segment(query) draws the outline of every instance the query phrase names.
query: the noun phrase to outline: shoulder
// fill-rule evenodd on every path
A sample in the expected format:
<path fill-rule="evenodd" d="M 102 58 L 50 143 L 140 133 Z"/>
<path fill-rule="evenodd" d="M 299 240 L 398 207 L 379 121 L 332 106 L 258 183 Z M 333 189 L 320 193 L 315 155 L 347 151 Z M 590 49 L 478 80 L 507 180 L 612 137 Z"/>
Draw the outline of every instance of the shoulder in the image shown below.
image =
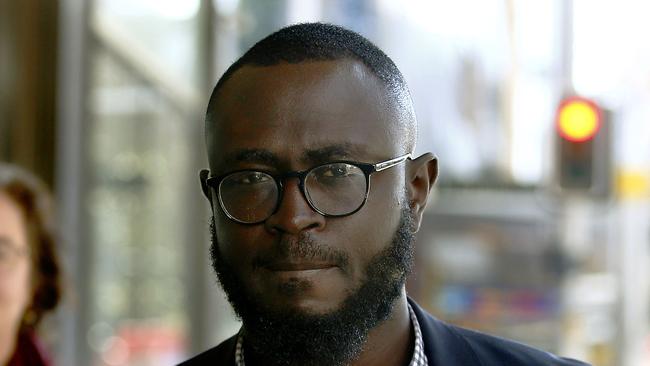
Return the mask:
<path fill-rule="evenodd" d="M 177 366 L 190 366 L 213 365 L 235 365 L 234 358 L 236 342 L 236 335 L 234 335 L 217 346 L 197 355 L 190 359 L 181 363 Z"/>
<path fill-rule="evenodd" d="M 550 353 L 510 340 L 459 327 L 442 322 L 429 314 L 421 308 L 414 302 L 410 300 L 412 306 L 420 324 L 426 354 L 429 360 L 434 360 L 433 365 L 464 365 L 468 364 L 486 366 L 500 365 L 519 366 L 588 366 L 584 363 L 576 360 L 559 357 Z"/>
<path fill-rule="evenodd" d="M 586 364 L 580 361 L 560 357 L 548 352 L 514 341 L 450 325 L 446 325 L 468 344 L 479 360 L 487 360 L 486 364 L 490 365 L 497 362 L 500 364 L 530 366 L 536 365 L 543 366 L 585 366 Z"/>
<path fill-rule="evenodd" d="M 21 331 L 19 333 L 14 353 L 9 360 L 7 365 L 11 366 L 14 365 L 34 365 L 45 366 L 51 364 L 50 359 L 48 358 L 36 336 L 36 334 L 32 331 Z"/>

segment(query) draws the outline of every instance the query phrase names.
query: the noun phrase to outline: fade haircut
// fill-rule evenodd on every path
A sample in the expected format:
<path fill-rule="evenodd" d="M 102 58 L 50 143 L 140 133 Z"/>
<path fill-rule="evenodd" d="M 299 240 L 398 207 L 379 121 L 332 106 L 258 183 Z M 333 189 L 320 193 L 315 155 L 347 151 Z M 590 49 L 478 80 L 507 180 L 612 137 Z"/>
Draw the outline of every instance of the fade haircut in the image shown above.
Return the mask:
<path fill-rule="evenodd" d="M 399 111 L 400 121 L 395 121 L 400 127 L 403 142 L 409 152 L 413 151 L 417 134 L 417 127 L 415 115 L 409 90 L 402 74 L 390 57 L 370 41 L 358 33 L 339 26 L 325 23 L 300 23 L 283 28 L 259 41 L 228 68 L 218 81 L 211 94 L 206 115 L 206 136 L 208 136 L 207 130 L 213 119 L 218 92 L 234 73 L 245 65 L 262 66 L 271 66 L 283 63 L 294 64 L 311 61 L 329 61 L 347 59 L 360 61 L 386 86 L 387 96 Z"/>

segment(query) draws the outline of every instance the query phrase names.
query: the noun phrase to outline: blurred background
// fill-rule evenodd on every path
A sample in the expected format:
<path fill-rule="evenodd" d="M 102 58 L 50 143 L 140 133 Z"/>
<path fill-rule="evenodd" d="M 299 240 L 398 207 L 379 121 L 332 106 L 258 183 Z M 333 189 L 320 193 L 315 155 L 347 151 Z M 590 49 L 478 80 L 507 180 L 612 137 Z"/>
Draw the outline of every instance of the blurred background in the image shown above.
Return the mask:
<path fill-rule="evenodd" d="M 417 153 L 431 151 L 439 156 L 441 176 L 420 234 L 416 271 L 408 283 L 409 293 L 434 315 L 453 323 L 512 338 L 555 352 L 605 366 L 650 366 L 650 47 L 648 43 L 650 2 L 626 0 L 412 0 L 406 1 L 382 0 L 0 0 L 0 160 L 21 164 L 47 181 L 56 194 L 64 244 L 60 249 L 66 266 L 66 302 L 41 330 L 58 365 L 170 365 L 222 341 L 239 327 L 211 272 L 208 257 L 208 206 L 200 194 L 198 171 L 206 165 L 202 134 L 203 113 L 212 87 L 225 68 L 257 40 L 286 24 L 316 20 L 336 23 L 362 33 L 392 56 L 411 87 L 420 126 Z M 574 138 L 557 130 L 558 114 L 595 130 Z M 564 98 L 577 95 L 590 99 L 564 114 L 558 109 Z"/>

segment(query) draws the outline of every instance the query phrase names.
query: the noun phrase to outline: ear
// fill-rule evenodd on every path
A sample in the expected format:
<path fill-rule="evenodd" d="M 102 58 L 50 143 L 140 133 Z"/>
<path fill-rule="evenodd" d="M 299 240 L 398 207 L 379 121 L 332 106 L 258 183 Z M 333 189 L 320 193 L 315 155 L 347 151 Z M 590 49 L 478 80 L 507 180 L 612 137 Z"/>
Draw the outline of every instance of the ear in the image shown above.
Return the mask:
<path fill-rule="evenodd" d="M 199 175 L 202 192 L 209 202 L 212 209 L 212 191 L 211 187 L 207 184 L 207 180 L 209 176 L 209 171 L 204 169 L 200 171 Z"/>
<path fill-rule="evenodd" d="M 407 189 L 408 197 L 415 223 L 415 231 L 418 231 L 422 220 L 422 216 L 428 200 L 429 195 L 438 175 L 438 162 L 436 157 L 431 153 L 426 153 L 413 160 L 410 160 L 407 166 Z"/>

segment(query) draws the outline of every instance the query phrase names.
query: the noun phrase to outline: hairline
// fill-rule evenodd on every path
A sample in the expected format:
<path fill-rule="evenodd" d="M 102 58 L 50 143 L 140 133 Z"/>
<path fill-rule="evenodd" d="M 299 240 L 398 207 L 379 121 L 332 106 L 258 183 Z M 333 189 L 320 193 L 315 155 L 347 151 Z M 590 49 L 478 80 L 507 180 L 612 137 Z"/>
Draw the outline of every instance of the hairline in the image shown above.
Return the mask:
<path fill-rule="evenodd" d="M 223 87 L 233 76 L 237 72 L 246 67 L 257 67 L 261 68 L 282 65 L 298 65 L 306 63 L 323 62 L 342 62 L 347 61 L 363 65 L 365 69 L 383 85 L 386 90 L 387 99 L 397 99 L 401 96 L 405 96 L 410 98 L 410 92 L 402 75 L 399 82 L 391 82 L 382 77 L 371 65 L 362 58 L 352 53 L 346 54 L 334 57 L 311 57 L 305 58 L 297 62 L 292 62 L 285 60 L 279 60 L 277 62 L 266 64 L 246 59 L 242 56 L 229 67 L 222 75 L 217 82 L 210 96 L 206 113 L 206 122 L 208 122 L 210 117 L 214 111 L 214 106 Z"/>

